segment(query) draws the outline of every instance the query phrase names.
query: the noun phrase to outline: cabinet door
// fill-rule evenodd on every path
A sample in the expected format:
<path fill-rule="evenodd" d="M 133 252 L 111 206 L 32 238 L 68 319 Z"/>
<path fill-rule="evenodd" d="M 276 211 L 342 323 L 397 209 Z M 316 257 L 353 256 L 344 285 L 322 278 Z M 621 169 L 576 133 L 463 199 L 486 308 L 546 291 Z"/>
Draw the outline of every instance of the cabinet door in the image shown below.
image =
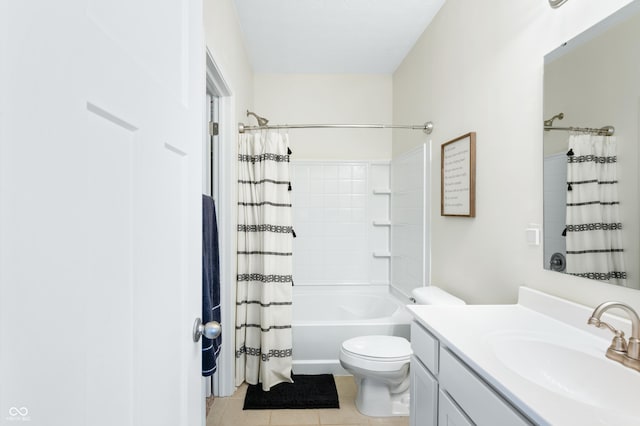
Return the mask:
<path fill-rule="evenodd" d="M 462 411 L 450 398 L 446 393 L 440 390 L 439 401 L 438 426 L 473 426 L 473 424 Z"/>
<path fill-rule="evenodd" d="M 410 426 L 437 426 L 438 384 L 436 380 L 418 359 L 412 355 L 410 367 L 411 382 L 410 395 Z"/>

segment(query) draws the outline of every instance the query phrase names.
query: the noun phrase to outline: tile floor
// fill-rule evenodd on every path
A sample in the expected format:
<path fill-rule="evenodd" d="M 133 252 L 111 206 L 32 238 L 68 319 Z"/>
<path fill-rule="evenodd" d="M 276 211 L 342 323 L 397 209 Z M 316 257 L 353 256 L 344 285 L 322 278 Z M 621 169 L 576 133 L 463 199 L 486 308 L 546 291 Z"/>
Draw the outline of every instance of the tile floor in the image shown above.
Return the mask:
<path fill-rule="evenodd" d="M 354 403 L 356 388 L 352 376 L 336 376 L 335 379 L 338 392 L 340 405 L 339 409 L 280 410 L 242 410 L 247 384 L 242 385 L 231 397 L 223 398 L 215 398 L 211 411 L 208 416 L 206 426 L 286 426 L 322 425 L 345 426 L 409 426 L 409 417 L 376 418 L 364 416 L 357 411 Z"/>

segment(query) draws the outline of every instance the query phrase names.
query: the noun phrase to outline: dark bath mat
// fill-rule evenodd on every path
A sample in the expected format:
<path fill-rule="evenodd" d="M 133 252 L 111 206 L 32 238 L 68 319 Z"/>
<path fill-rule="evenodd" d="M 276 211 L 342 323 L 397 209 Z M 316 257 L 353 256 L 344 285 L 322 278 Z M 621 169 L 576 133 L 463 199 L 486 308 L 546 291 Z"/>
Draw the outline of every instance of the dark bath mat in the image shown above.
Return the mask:
<path fill-rule="evenodd" d="M 261 409 L 306 409 L 329 408 L 339 408 L 339 404 L 338 395 L 333 375 L 329 374 L 313 375 L 299 375 L 293 374 L 292 377 L 295 383 L 281 383 L 272 387 L 268 393 L 262 390 L 261 384 L 248 386 L 243 408 L 244 410 Z"/>

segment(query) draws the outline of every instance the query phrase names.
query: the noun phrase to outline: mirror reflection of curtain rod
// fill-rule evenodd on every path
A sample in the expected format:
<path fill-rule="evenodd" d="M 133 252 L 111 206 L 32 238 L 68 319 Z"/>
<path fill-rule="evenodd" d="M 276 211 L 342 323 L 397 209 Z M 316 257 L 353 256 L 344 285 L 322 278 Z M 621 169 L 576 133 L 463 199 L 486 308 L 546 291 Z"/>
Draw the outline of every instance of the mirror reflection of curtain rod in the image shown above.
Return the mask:
<path fill-rule="evenodd" d="M 258 122 L 258 126 L 248 126 L 242 123 L 238 123 L 238 129 L 239 133 L 243 133 L 247 131 L 269 129 L 289 129 L 312 128 L 380 128 L 382 129 L 391 128 L 422 130 L 426 134 L 430 134 L 433 130 L 434 125 L 430 121 L 420 125 L 399 125 L 377 124 L 304 124 L 282 125 L 269 125 L 267 124 L 269 120 L 250 111 L 247 111 L 247 116 L 254 116 Z"/>
<path fill-rule="evenodd" d="M 564 118 L 564 114 L 565 113 L 561 112 L 555 115 L 551 118 L 543 122 L 545 131 L 558 130 L 580 132 L 598 134 L 596 135 L 610 136 L 614 135 L 616 129 L 612 126 L 606 126 L 599 128 L 593 128 L 571 127 L 553 127 L 553 123 L 556 119 L 561 120 Z"/>
<path fill-rule="evenodd" d="M 578 132 L 589 133 L 606 136 L 613 136 L 615 132 L 615 128 L 612 126 L 605 126 L 601 128 L 594 128 L 572 127 L 557 127 L 545 126 L 544 129 L 545 131 L 558 130 Z"/>

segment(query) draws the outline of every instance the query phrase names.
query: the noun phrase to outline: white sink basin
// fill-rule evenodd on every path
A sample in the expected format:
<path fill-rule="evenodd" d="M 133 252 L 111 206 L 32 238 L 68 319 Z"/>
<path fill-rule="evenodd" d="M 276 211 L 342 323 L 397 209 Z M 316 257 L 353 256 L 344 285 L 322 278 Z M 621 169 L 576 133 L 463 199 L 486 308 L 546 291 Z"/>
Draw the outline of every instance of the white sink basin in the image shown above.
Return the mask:
<path fill-rule="evenodd" d="M 586 335 L 570 336 L 568 340 L 560 340 L 557 335 L 538 333 L 497 332 L 488 334 L 488 341 L 499 361 L 513 372 L 527 380 L 552 392 L 587 405 L 615 410 L 622 415 L 636 415 L 638 395 L 630 389 L 640 389 L 640 374 L 604 357 L 608 344 L 600 339 L 593 339 Z"/>

